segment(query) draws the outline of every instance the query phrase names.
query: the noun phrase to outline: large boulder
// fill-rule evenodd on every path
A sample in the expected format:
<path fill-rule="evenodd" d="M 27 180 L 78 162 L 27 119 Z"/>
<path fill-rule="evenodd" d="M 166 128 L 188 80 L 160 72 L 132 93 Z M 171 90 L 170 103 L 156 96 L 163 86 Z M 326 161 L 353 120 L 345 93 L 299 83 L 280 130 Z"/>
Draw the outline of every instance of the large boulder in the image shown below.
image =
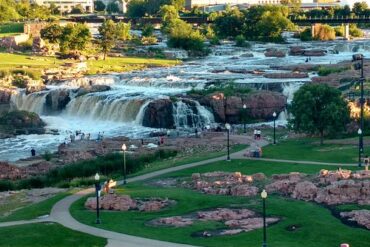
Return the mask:
<path fill-rule="evenodd" d="M 106 85 L 86 85 L 88 86 L 83 86 L 78 89 L 75 91 L 76 95 L 76 97 L 84 95 L 90 93 L 101 92 L 108 91 L 112 88 L 110 86 Z"/>
<path fill-rule="evenodd" d="M 143 126 L 147 127 L 158 128 L 174 128 L 175 126 L 173 115 L 173 104 L 171 100 L 169 99 L 159 99 L 149 103 L 146 108 L 145 111 L 143 119 Z"/>
<path fill-rule="evenodd" d="M 293 198 L 302 200 L 309 201 L 313 200 L 316 196 L 318 189 L 312 182 L 306 181 L 305 181 L 298 183 L 295 187 L 292 196 Z"/>
<path fill-rule="evenodd" d="M 64 109 L 66 105 L 70 102 L 71 98 L 69 94 L 69 90 L 63 89 L 59 90 L 54 90 L 49 92 L 46 97 L 46 110 L 51 112 L 60 111 Z"/>
<path fill-rule="evenodd" d="M 16 134 L 43 134 L 45 131 L 44 126 L 46 125 L 39 116 L 38 114 L 32 112 L 22 111 L 14 111 L 6 113 L 0 117 L 0 125 L 4 126 L 3 127 L 2 129 L 4 129 L 10 132 L 12 132 Z"/>
<path fill-rule="evenodd" d="M 287 54 L 283 51 L 272 48 L 271 49 L 267 49 L 264 54 L 267 57 L 285 57 L 286 55 Z"/>
<path fill-rule="evenodd" d="M 264 74 L 265 79 L 266 78 L 275 79 L 291 79 L 289 78 L 297 79 L 308 78 L 308 74 L 306 73 L 297 73 L 293 72 L 291 73 L 272 73 Z"/>
<path fill-rule="evenodd" d="M 0 89 L 0 104 L 8 104 L 10 103 L 11 95 L 11 91 L 6 89 Z"/>

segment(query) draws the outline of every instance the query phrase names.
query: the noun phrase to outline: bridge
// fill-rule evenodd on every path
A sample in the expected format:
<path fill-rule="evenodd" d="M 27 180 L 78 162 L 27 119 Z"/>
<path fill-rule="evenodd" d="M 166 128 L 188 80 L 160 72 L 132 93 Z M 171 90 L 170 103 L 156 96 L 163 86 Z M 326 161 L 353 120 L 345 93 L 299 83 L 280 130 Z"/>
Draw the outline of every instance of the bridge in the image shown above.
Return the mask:
<path fill-rule="evenodd" d="M 344 24 L 345 26 L 344 38 L 347 39 L 351 38 L 350 37 L 349 30 L 349 24 L 368 23 L 370 23 L 370 16 L 339 16 L 335 17 L 320 17 L 298 18 L 290 18 L 291 21 L 296 24 L 303 26 L 307 25 L 307 26 L 311 25 L 311 31 L 312 37 L 314 37 L 315 29 L 315 25 L 318 24 Z"/>

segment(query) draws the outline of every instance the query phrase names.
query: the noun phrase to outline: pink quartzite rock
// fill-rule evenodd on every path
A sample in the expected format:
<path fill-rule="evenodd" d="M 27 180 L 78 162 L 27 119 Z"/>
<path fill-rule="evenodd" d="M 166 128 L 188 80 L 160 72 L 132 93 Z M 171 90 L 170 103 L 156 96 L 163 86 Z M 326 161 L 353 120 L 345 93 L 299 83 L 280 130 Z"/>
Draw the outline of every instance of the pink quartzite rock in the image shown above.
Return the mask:
<path fill-rule="evenodd" d="M 246 184 L 242 184 L 244 185 L 238 185 L 234 187 L 232 187 L 230 191 L 231 195 L 236 196 L 253 196 L 257 195 L 257 194 L 259 190 L 257 187 L 248 185 Z"/>
<path fill-rule="evenodd" d="M 312 182 L 306 181 L 302 181 L 304 182 L 301 182 L 296 185 L 292 195 L 293 198 L 302 200 L 309 201 L 313 200 L 316 196 L 318 189 Z"/>
<path fill-rule="evenodd" d="M 355 211 L 347 212 L 342 212 L 341 211 L 340 216 L 344 218 L 348 218 L 348 220 L 357 222 L 357 224 L 358 224 L 365 227 L 370 230 L 370 210 L 353 210 Z"/>

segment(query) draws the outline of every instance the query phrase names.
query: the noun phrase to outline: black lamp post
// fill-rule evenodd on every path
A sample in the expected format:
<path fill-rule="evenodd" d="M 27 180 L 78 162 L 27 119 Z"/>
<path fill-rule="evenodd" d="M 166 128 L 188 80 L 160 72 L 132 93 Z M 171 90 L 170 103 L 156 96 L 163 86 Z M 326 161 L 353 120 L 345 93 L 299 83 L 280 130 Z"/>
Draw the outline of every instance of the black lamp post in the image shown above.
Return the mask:
<path fill-rule="evenodd" d="M 246 104 L 243 104 L 243 115 L 244 113 L 243 119 L 244 129 L 244 133 L 246 133 L 246 121 L 247 115 L 246 108 L 247 108 Z"/>
<path fill-rule="evenodd" d="M 273 112 L 273 144 L 276 144 L 276 119 L 277 115 L 276 112 Z"/>
<path fill-rule="evenodd" d="M 225 126 L 225 127 L 227 131 L 227 161 L 230 161 L 230 146 L 229 139 L 230 131 L 231 127 L 230 124 L 226 123 Z"/>
<path fill-rule="evenodd" d="M 363 147 L 362 138 L 359 138 L 359 146 L 358 161 L 358 166 L 360 167 L 362 166 L 361 155 L 363 150 L 362 149 Z M 362 128 L 358 129 L 358 135 L 361 136 L 362 136 L 362 129 L 360 129 Z"/>
<path fill-rule="evenodd" d="M 363 134 L 362 130 L 364 129 L 364 102 L 365 104 L 364 95 L 364 85 L 363 85 L 365 80 L 364 71 L 364 58 L 363 54 L 355 54 L 352 61 L 360 61 L 360 62 L 355 64 L 354 66 L 355 70 L 361 70 L 360 85 L 360 128 L 358 132 L 359 136 L 359 166 L 361 166 L 361 161 L 360 159 L 363 152 Z"/>
<path fill-rule="evenodd" d="M 266 226 L 266 202 L 265 202 L 267 197 L 267 193 L 266 190 L 263 190 L 261 193 L 262 202 L 263 206 L 263 242 L 262 247 L 267 247 L 267 243 Z"/>
<path fill-rule="evenodd" d="M 124 162 L 123 173 L 124 177 L 123 184 L 127 184 L 126 177 L 126 155 L 125 155 L 127 148 L 125 144 L 122 145 L 123 155 Z"/>
<path fill-rule="evenodd" d="M 100 179 L 100 177 L 98 173 L 96 173 L 95 178 L 95 182 L 96 198 L 96 216 L 97 216 L 96 220 L 96 224 L 100 224 L 101 223 L 100 219 L 99 210 L 100 210 L 99 203 L 99 191 L 101 190 L 101 186 L 99 181 Z"/>

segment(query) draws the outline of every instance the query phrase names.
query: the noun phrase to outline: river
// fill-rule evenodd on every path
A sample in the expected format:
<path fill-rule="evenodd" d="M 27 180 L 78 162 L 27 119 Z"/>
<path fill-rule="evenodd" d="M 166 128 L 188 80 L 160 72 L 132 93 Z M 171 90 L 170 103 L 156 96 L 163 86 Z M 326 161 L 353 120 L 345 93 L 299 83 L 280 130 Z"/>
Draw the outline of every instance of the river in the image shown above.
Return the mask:
<path fill-rule="evenodd" d="M 126 73 L 90 77 L 94 84 L 107 84 L 112 87 L 109 91 L 93 93 L 78 97 L 71 96 L 71 100 L 62 111 L 55 112 L 45 111 L 45 102 L 47 92 L 43 92 L 27 95 L 21 93 L 12 97 L 13 104 L 19 109 L 37 112 L 47 124 L 47 130 L 58 130 L 58 135 L 51 134 L 37 135 L 20 135 L 14 138 L 0 139 L 0 160 L 13 161 L 28 157 L 33 146 L 39 154 L 48 151 L 55 151 L 60 143 L 64 142 L 71 132 L 79 130 L 85 133 L 90 133 L 92 138 L 96 138 L 99 132 L 104 132 L 104 137 L 123 136 L 137 138 L 149 135 L 154 129 L 142 126 L 143 112 L 148 103 L 154 99 L 165 98 L 184 93 L 192 88 L 202 88 L 207 84 L 223 81 L 232 81 L 236 83 L 256 85 L 265 85 L 269 83 L 282 83 L 283 92 L 288 98 L 288 103 L 292 98 L 294 93 L 302 85 L 311 79 L 268 79 L 257 75 L 229 72 L 242 69 L 251 70 L 263 70 L 267 73 L 276 73 L 281 71 L 271 69 L 270 66 L 283 65 L 301 64 L 306 62 L 306 57 L 294 56 L 288 56 L 281 58 L 265 57 L 264 52 L 268 47 L 288 51 L 291 45 L 300 45 L 308 48 L 323 49 L 329 51 L 326 56 L 312 57 L 308 63 L 317 64 L 333 64 L 350 59 L 353 53 L 363 53 L 366 57 L 370 57 L 370 40 L 319 42 L 307 42 L 303 43 L 290 37 L 289 44 L 279 44 L 263 43 L 253 44 L 251 49 L 237 48 L 230 44 L 224 44 L 213 48 L 212 53 L 205 58 L 185 62 L 177 66 L 165 68 L 154 68 Z M 214 121 L 212 113 L 204 107 L 198 104 L 196 114 L 187 105 L 180 102 L 175 105 L 174 114 L 175 123 L 177 128 L 186 128 L 189 124 L 198 125 L 212 124 Z M 48 86 L 49 91 L 56 90 L 77 88 L 81 86 L 73 80 L 62 84 Z M 284 113 L 281 113 L 279 119 L 282 123 L 286 120 Z M 246 53 L 252 53 L 254 57 L 248 57 Z M 315 74 L 310 73 L 310 77 Z"/>

